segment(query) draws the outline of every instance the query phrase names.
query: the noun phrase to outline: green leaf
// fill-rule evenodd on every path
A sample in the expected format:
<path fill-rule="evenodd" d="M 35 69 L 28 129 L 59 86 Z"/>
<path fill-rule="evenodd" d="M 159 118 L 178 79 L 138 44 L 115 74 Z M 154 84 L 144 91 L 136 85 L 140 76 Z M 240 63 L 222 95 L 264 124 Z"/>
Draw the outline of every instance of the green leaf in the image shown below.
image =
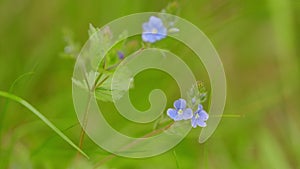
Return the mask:
<path fill-rule="evenodd" d="M 65 135 L 51 122 L 42 114 L 30 104 L 26 101 L 19 97 L 9 93 L 2 91 L 0 91 L 0 96 L 4 97 L 19 103 L 28 109 L 41 120 L 57 134 L 64 140 L 74 148 L 87 158 L 89 158 L 87 154 L 86 154 L 77 146 Z"/>
<path fill-rule="evenodd" d="M 96 99 L 101 101 L 108 102 L 113 102 L 112 98 L 111 91 L 112 90 L 101 87 L 98 87 L 95 91 L 95 93 Z"/>
<path fill-rule="evenodd" d="M 90 22 L 89 26 L 88 35 L 91 36 L 98 31 L 99 31 L 99 28 L 94 27 Z"/>
<path fill-rule="evenodd" d="M 124 67 L 119 70 L 117 75 L 114 78 L 116 79 L 112 85 L 112 75 L 110 75 L 110 77 L 106 79 L 104 83 L 95 90 L 95 95 L 97 100 L 105 101 L 109 101 L 112 102 L 112 93 L 113 91 L 115 95 L 115 99 L 119 99 L 130 89 L 134 87 L 134 79 L 131 72 L 126 68 L 125 69 Z M 103 80 L 106 77 L 102 77 L 99 81 Z M 129 85 L 128 87 L 128 83 L 129 81 Z"/>

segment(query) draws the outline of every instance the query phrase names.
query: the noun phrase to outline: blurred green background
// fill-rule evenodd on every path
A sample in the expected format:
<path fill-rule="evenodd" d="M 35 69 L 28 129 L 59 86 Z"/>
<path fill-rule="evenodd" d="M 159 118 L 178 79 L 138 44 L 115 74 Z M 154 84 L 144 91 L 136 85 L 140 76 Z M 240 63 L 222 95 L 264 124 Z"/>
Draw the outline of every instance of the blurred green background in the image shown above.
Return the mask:
<path fill-rule="evenodd" d="M 170 151 L 155 157 L 143 159 L 131 159 L 119 157 L 104 160 L 109 154 L 99 148 L 86 137 L 83 148 L 91 157 L 90 161 L 76 155 L 76 151 L 58 136 L 35 116 L 26 109 L 17 104 L 0 98 L 1 127 L 0 148 L 0 168 L 92 168 L 101 161 L 100 168 L 135 169 L 143 168 L 172 169 L 180 168 L 185 169 L 248 169 L 259 168 L 277 169 L 300 168 L 300 114 L 299 96 L 300 32 L 300 1 L 286 0 L 183 0 L 178 2 L 180 11 L 179 16 L 184 18 L 195 24 L 209 37 L 219 53 L 224 65 L 227 77 L 228 89 L 227 103 L 223 118 L 215 133 L 204 145 L 196 142 L 201 129 L 195 129 L 180 144 Z M 81 46 L 88 38 L 87 31 L 91 22 L 94 26 L 100 27 L 113 20 L 132 13 L 151 11 L 157 12 L 164 8 L 171 1 L 165 0 L 112 0 L 108 1 L 100 0 L 85 1 L 75 0 L 0 0 L 0 90 L 9 91 L 27 100 L 31 103 L 70 138 L 77 144 L 79 140 L 80 128 L 78 124 L 72 101 L 71 80 L 75 60 L 61 56 L 66 44 L 64 37 L 69 33 Z M 154 87 L 150 84 L 144 88 L 138 85 L 140 80 L 152 79 L 162 88 L 168 89 L 166 93 L 168 97 L 169 107 L 179 95 L 176 87 L 170 88 L 167 82 L 173 80 L 158 72 L 146 72 L 137 77 L 136 91 L 132 94 L 141 95 L 140 103 L 135 103 L 139 109 L 149 106 L 147 101 L 148 93 Z M 208 80 L 205 71 L 195 76 L 208 84 Z M 177 48 L 173 48 L 174 52 L 182 56 L 187 53 Z M 190 64 L 194 62 L 183 56 L 184 60 Z M 116 129 L 122 128 L 123 123 L 117 123 Z M 22 77 L 11 87 L 14 81 L 21 76 Z M 138 89 L 146 91 L 146 93 L 138 92 Z M 169 42 L 160 45 L 167 47 Z"/>

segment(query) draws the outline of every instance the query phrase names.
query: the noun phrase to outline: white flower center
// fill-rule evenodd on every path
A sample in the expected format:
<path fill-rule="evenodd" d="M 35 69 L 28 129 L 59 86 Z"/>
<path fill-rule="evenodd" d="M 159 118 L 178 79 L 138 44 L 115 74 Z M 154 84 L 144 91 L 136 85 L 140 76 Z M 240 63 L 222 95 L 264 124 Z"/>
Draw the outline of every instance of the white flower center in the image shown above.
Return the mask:
<path fill-rule="evenodd" d="M 157 34 L 158 32 L 159 31 L 155 28 L 153 28 L 151 32 L 153 34 Z"/>
<path fill-rule="evenodd" d="M 179 115 L 183 114 L 183 110 L 181 109 L 179 109 L 178 112 Z"/>

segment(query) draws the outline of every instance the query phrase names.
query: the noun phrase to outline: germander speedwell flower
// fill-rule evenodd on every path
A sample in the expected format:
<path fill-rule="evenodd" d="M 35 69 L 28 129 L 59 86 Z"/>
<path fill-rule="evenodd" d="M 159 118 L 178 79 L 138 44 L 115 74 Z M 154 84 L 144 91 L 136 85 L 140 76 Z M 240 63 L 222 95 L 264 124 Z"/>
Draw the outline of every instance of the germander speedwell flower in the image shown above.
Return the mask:
<path fill-rule="evenodd" d="M 193 112 L 191 108 L 186 108 L 186 101 L 183 99 L 179 99 L 174 102 L 174 108 L 176 109 L 170 108 L 167 110 L 167 115 L 175 121 L 186 120 L 191 119 L 193 115 Z"/>
<path fill-rule="evenodd" d="M 146 42 L 153 43 L 166 37 L 167 35 L 167 29 L 164 25 L 161 19 L 157 17 L 153 16 L 151 16 L 148 22 L 144 23 L 142 27 L 143 27 L 143 31 L 142 36 L 143 41 Z"/>
<path fill-rule="evenodd" d="M 193 128 L 196 128 L 198 126 L 202 127 L 206 127 L 206 120 L 208 120 L 209 116 L 203 108 L 204 107 L 200 104 L 199 103 L 197 111 L 194 114 L 191 120 L 191 124 Z"/>

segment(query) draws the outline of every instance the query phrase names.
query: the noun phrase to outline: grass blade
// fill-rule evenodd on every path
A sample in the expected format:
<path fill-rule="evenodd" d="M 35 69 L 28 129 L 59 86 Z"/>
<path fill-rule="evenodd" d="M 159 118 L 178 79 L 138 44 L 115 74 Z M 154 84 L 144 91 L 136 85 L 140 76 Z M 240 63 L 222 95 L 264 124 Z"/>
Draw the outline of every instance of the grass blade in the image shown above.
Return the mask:
<path fill-rule="evenodd" d="M 3 108 L 2 113 L 0 113 L 0 143 L 2 139 L 2 128 L 3 124 L 6 114 L 6 113 L 8 106 L 8 100 L 7 100 L 4 105 Z M 16 79 L 12 84 L 9 89 L 9 93 L 13 93 L 12 92 L 16 84 L 22 79 L 27 76 L 29 76 L 35 73 L 33 72 L 29 72 L 24 74 L 23 74 Z"/>
<path fill-rule="evenodd" d="M 179 163 L 176 152 L 174 151 L 176 150 L 173 150 L 173 154 L 176 162 L 176 165 L 177 169 L 180 169 Z"/>
<path fill-rule="evenodd" d="M 41 120 L 57 134 L 69 144 L 83 155 L 87 158 L 89 158 L 87 154 L 86 154 L 77 146 L 65 135 L 51 122 L 43 115 L 36 109 L 30 104 L 26 101 L 19 97 L 9 93 L 2 91 L 0 91 L 0 96 L 4 97 L 19 103 L 28 109 L 34 114 Z"/>

